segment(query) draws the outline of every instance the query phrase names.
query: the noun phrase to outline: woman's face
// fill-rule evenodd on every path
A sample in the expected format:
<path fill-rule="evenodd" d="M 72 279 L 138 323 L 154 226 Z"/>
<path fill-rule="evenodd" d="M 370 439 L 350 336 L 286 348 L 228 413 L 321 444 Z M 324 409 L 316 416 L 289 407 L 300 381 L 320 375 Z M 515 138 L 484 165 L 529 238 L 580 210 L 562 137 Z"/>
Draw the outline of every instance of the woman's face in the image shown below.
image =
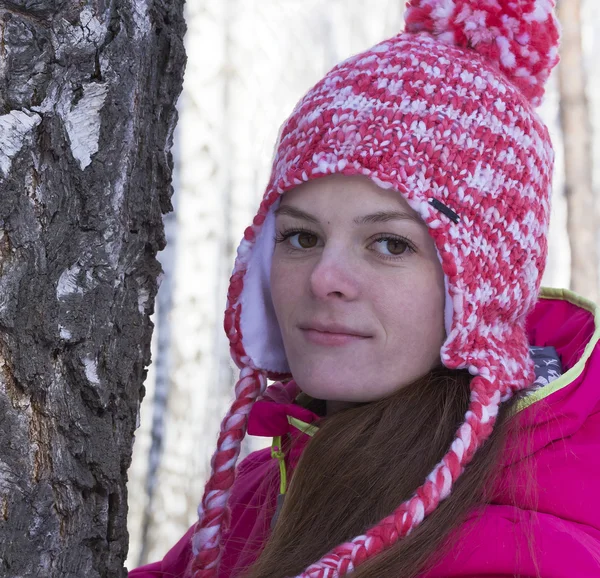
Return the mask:
<path fill-rule="evenodd" d="M 331 175 L 301 185 L 285 194 L 276 213 L 277 236 L 271 271 L 271 287 L 273 301 L 291 371 L 301 389 L 315 398 L 335 401 L 356 402 L 372 401 L 386 396 L 419 378 L 440 363 L 440 349 L 445 339 L 444 318 L 444 277 L 433 242 L 424 223 L 397 191 L 381 189 L 367 178 L 360 176 Z"/>

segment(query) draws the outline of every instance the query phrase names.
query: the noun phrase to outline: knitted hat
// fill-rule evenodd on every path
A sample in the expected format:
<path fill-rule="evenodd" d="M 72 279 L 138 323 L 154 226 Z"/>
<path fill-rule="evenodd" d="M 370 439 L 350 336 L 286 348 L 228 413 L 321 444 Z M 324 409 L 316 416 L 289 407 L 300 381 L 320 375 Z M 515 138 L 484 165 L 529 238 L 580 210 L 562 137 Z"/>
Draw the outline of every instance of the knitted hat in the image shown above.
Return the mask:
<path fill-rule="evenodd" d="M 270 296 L 269 271 L 273 251 L 274 211 L 282 194 L 303 182 L 331 174 L 365 175 L 380 187 L 397 190 L 426 223 L 436 246 L 446 280 L 446 339 L 441 349 L 441 362 L 450 369 L 468 369 L 472 376 L 470 406 L 449 450 L 412 497 L 364 535 L 338 546 L 303 572 L 302 577 L 340 577 L 409 533 L 450 494 L 452 486 L 493 429 L 500 403 L 533 382 L 534 373 L 524 326 L 526 316 L 536 302 L 546 258 L 553 153 L 548 131 L 534 110 L 543 96 L 544 84 L 558 59 L 558 25 L 553 12 L 555 0 L 414 0 L 408 3 L 405 32 L 337 65 L 305 95 L 283 126 L 268 186 L 258 212 L 240 244 L 228 294 L 225 324 L 233 358 L 241 370 L 233 404 L 223 422 L 193 541 L 195 557 L 191 567 L 193 577 L 217 577 L 222 530 L 228 523 L 227 503 L 249 411 L 269 379 L 288 377 L 289 369 Z"/>

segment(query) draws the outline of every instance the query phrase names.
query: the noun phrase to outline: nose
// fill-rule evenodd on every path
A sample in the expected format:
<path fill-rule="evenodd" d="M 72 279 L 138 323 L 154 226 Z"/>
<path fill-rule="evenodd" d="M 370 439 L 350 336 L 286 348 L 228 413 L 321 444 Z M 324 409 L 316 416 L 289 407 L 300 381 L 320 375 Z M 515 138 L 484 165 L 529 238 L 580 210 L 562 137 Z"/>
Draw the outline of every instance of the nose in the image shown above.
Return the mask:
<path fill-rule="evenodd" d="M 359 295 L 360 277 L 357 265 L 346 251 L 340 248 L 330 247 L 325 247 L 310 273 L 310 288 L 313 295 L 319 299 L 333 299 L 353 300 Z"/>

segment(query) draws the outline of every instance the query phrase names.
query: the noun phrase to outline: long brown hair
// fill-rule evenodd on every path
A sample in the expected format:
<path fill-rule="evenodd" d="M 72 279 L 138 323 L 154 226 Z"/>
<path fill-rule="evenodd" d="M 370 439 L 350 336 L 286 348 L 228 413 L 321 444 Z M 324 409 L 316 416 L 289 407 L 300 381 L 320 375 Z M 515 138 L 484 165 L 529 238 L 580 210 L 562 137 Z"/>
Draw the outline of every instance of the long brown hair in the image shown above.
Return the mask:
<path fill-rule="evenodd" d="M 413 494 L 447 451 L 468 409 L 471 377 L 467 372 L 438 367 L 419 380 L 384 399 L 343 410 L 322 420 L 318 431 L 307 446 L 294 472 L 282 510 L 268 542 L 257 561 L 244 576 L 248 578 L 282 578 L 298 574 L 334 547 L 359 535 L 388 515 Z M 409 535 L 384 552 L 359 566 L 352 573 L 353 578 L 413 578 L 434 562 L 451 530 L 458 526 L 472 507 L 485 501 L 507 433 L 511 412 L 517 398 L 513 397 L 501 407 L 492 435 L 480 449 L 455 484 L 452 493 Z"/>

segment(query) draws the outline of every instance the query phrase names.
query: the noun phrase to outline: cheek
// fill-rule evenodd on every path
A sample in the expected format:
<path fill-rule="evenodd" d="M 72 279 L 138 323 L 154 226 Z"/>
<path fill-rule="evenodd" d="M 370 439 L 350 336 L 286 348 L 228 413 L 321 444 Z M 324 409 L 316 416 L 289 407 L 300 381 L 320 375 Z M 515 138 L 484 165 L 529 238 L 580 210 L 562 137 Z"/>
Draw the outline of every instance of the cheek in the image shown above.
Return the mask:
<path fill-rule="evenodd" d="M 281 266 L 277 260 L 273 258 L 270 275 L 270 288 L 271 296 L 276 314 L 279 320 L 281 310 L 285 303 L 284 297 L 285 293 L 285 276 Z"/>
<path fill-rule="evenodd" d="M 382 292 L 384 284 L 380 283 L 378 287 L 379 315 L 391 346 L 401 346 L 404 351 L 413 353 L 418 356 L 437 356 L 445 338 L 444 319 L 445 289 L 443 277 L 433 271 L 429 274 L 420 276 L 415 275 Z"/>
<path fill-rule="evenodd" d="M 277 319 L 283 330 L 285 329 L 284 325 L 295 305 L 297 305 L 304 290 L 304 274 L 302 268 L 292 266 L 286 262 L 278 259 L 274 256 L 272 264 L 270 277 L 271 295 Z"/>

